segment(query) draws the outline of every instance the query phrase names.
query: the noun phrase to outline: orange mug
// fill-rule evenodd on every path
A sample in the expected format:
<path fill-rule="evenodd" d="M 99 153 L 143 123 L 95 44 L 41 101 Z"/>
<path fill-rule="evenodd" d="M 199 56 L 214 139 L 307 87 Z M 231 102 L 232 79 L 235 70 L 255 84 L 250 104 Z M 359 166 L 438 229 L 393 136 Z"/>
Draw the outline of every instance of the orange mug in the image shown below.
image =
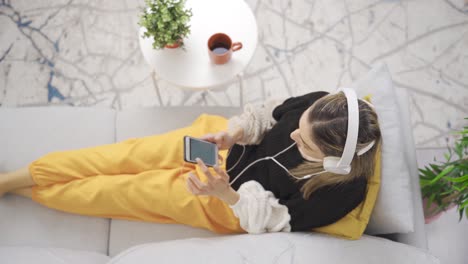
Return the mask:
<path fill-rule="evenodd" d="M 227 35 L 223 33 L 216 33 L 209 38 L 208 43 L 208 50 L 210 57 L 211 61 L 215 64 L 224 64 L 228 62 L 231 58 L 233 52 L 240 50 L 242 47 L 242 42 L 232 42 L 231 38 Z"/>

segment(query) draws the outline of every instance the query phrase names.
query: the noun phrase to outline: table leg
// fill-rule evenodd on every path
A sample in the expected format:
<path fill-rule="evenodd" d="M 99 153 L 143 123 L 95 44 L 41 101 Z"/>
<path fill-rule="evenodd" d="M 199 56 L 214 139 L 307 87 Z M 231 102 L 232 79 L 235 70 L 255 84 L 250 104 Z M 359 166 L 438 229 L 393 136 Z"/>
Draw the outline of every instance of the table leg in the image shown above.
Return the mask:
<path fill-rule="evenodd" d="M 164 106 L 160 92 L 158 83 L 158 79 L 157 75 L 155 71 L 153 71 L 152 70 L 151 75 L 153 81 L 153 85 L 157 95 L 158 100 L 160 104 L 160 106 Z"/>
<path fill-rule="evenodd" d="M 220 105 L 221 105 L 218 99 L 217 100 L 215 94 L 208 89 L 203 92 L 212 99 L 215 103 L 215 104 L 219 106 Z"/>
<path fill-rule="evenodd" d="M 163 102 L 161 94 L 159 88 L 158 80 L 159 80 L 157 75 L 155 71 L 151 71 L 151 77 L 153 82 L 154 88 L 156 92 L 160 106 L 166 106 Z M 244 108 L 244 101 L 243 94 L 244 84 L 243 73 L 239 73 L 236 77 L 237 77 L 239 84 L 239 104 L 240 108 Z M 215 104 L 219 106 L 222 105 L 215 95 L 210 89 L 207 89 L 202 92 L 202 96 L 203 98 L 203 94 L 210 97 L 215 103 Z M 186 94 L 182 103 L 184 104 L 188 96 Z"/>
<path fill-rule="evenodd" d="M 239 100 L 240 108 L 242 108 L 244 107 L 243 94 L 244 83 L 243 82 L 243 73 L 239 73 L 237 76 L 237 77 L 239 81 Z"/>
<path fill-rule="evenodd" d="M 243 100 L 243 90 L 244 86 L 243 79 L 243 75 L 244 74 L 240 73 L 236 76 L 239 82 L 239 104 L 242 109 L 244 105 Z M 221 105 L 219 101 L 216 97 L 214 93 L 209 89 L 207 89 L 203 92 L 212 99 L 216 104 L 217 105 Z"/>

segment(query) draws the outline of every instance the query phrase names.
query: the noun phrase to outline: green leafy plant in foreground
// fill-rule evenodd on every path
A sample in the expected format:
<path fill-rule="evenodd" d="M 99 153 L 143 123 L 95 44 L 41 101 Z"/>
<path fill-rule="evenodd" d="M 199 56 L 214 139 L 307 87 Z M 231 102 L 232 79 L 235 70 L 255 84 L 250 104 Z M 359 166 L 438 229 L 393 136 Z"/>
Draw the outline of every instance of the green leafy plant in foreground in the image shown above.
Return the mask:
<path fill-rule="evenodd" d="M 448 149 L 448 153 L 444 154 L 446 162 L 439 162 L 435 164 L 430 164 L 419 170 L 420 182 L 423 197 L 427 201 L 424 205 L 425 216 L 428 217 L 435 215 L 445 210 L 454 205 L 458 207 L 460 217 L 458 221 L 462 220 L 464 213 L 468 219 L 468 152 L 467 148 L 468 144 L 468 127 L 464 127 L 462 130 L 455 133 L 462 135 L 455 143 L 454 147 Z M 432 204 L 438 205 L 431 208 Z"/>

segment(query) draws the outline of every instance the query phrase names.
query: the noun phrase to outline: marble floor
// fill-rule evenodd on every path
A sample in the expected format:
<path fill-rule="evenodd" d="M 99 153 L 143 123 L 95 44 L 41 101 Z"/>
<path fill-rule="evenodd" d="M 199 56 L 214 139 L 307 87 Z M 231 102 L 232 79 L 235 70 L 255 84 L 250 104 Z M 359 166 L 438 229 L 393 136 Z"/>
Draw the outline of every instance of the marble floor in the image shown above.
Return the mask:
<path fill-rule="evenodd" d="M 251 63 L 245 71 L 244 102 L 260 102 L 272 96 L 293 96 L 316 90 L 332 91 L 338 86 L 348 84 L 362 75 L 375 63 L 384 62 L 389 66 L 396 89 L 406 89 L 410 97 L 410 108 L 415 141 L 419 151 L 443 148 L 452 141 L 452 131 L 467 125 L 468 106 L 468 5 L 464 0 L 246 0 L 256 17 L 259 31 L 259 43 Z M 139 15 L 144 4 L 143 0 L 53 0 L 0 0 L 0 107 L 14 107 L 60 105 L 103 107 L 122 109 L 144 106 L 169 105 L 216 104 L 201 92 L 189 92 L 161 81 L 157 89 L 152 81 L 149 68 L 140 52 L 137 35 Z M 239 88 L 234 84 L 217 92 L 223 106 L 239 101 Z"/>
<path fill-rule="evenodd" d="M 348 84 L 367 71 L 373 63 L 384 62 L 389 65 L 396 89 L 406 89 L 410 96 L 412 119 L 416 143 L 419 148 L 444 147 L 451 138 L 449 131 L 462 127 L 468 114 L 468 10 L 464 0 L 338 0 L 334 1 L 316 0 L 247 0 L 257 19 L 259 34 L 259 43 L 253 59 L 245 72 L 244 102 L 259 102 L 271 96 L 293 96 L 316 90 L 333 91 L 337 86 Z M 168 105 L 215 104 L 203 93 L 188 92 L 161 81 L 157 94 L 150 76 L 150 70 L 139 50 L 137 34 L 137 22 L 144 0 L 98 0 L 94 1 L 78 0 L 31 1 L 25 0 L 0 0 L 0 104 L 4 107 L 36 106 L 66 104 L 74 106 L 107 107 L 119 109 L 143 106 Z M 219 92 L 222 106 L 239 101 L 238 87 L 228 87 Z"/>

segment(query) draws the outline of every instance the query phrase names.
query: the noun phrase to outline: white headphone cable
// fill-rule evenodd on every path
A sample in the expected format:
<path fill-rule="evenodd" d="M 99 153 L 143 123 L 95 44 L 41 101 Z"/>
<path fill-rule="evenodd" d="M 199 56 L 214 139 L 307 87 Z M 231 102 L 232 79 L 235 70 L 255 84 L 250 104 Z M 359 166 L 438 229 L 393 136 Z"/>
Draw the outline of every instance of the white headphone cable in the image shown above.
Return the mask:
<path fill-rule="evenodd" d="M 245 146 L 243 145 L 241 145 L 243 149 L 242 150 L 241 156 L 240 157 L 236 163 L 229 169 L 227 170 L 227 174 L 228 173 L 238 165 L 238 164 L 242 158 L 245 152 Z M 232 148 L 230 148 L 228 153 L 226 157 L 226 163 L 227 161 L 227 160 L 231 152 Z"/>
<path fill-rule="evenodd" d="M 288 147 L 280 152 L 271 157 L 271 156 L 258 159 L 255 161 L 251 163 L 238 174 L 230 183 L 231 186 L 246 170 L 255 164 L 263 160 L 266 160 L 271 159 L 283 153 L 288 150 L 296 144 L 297 143 L 294 143 Z M 244 155 L 245 146 L 242 145 L 243 149 L 243 152 L 241 156 L 238 161 L 235 165 L 237 165 L 242 157 L 243 153 Z M 229 171 L 235 167 L 234 165 Z"/>
<path fill-rule="evenodd" d="M 321 174 L 326 172 L 327 171 L 322 171 L 318 173 L 310 174 L 303 177 L 297 177 L 291 174 L 287 168 L 274 158 L 278 156 L 285 152 L 291 148 L 295 145 L 296 145 L 296 142 L 292 143 L 290 146 L 279 152 L 273 156 L 270 156 L 258 159 L 251 163 L 238 174 L 230 183 L 231 186 L 248 168 L 249 168 L 259 162 L 265 160 L 272 160 L 283 169 L 291 176 L 297 179 L 307 179 L 315 175 Z M 232 168 L 228 170 L 228 172 L 232 169 L 238 164 L 244 153 L 245 148 L 246 147 L 242 145 L 243 149 L 242 155 L 236 163 Z M 228 156 L 230 153 L 229 151 Z"/>

